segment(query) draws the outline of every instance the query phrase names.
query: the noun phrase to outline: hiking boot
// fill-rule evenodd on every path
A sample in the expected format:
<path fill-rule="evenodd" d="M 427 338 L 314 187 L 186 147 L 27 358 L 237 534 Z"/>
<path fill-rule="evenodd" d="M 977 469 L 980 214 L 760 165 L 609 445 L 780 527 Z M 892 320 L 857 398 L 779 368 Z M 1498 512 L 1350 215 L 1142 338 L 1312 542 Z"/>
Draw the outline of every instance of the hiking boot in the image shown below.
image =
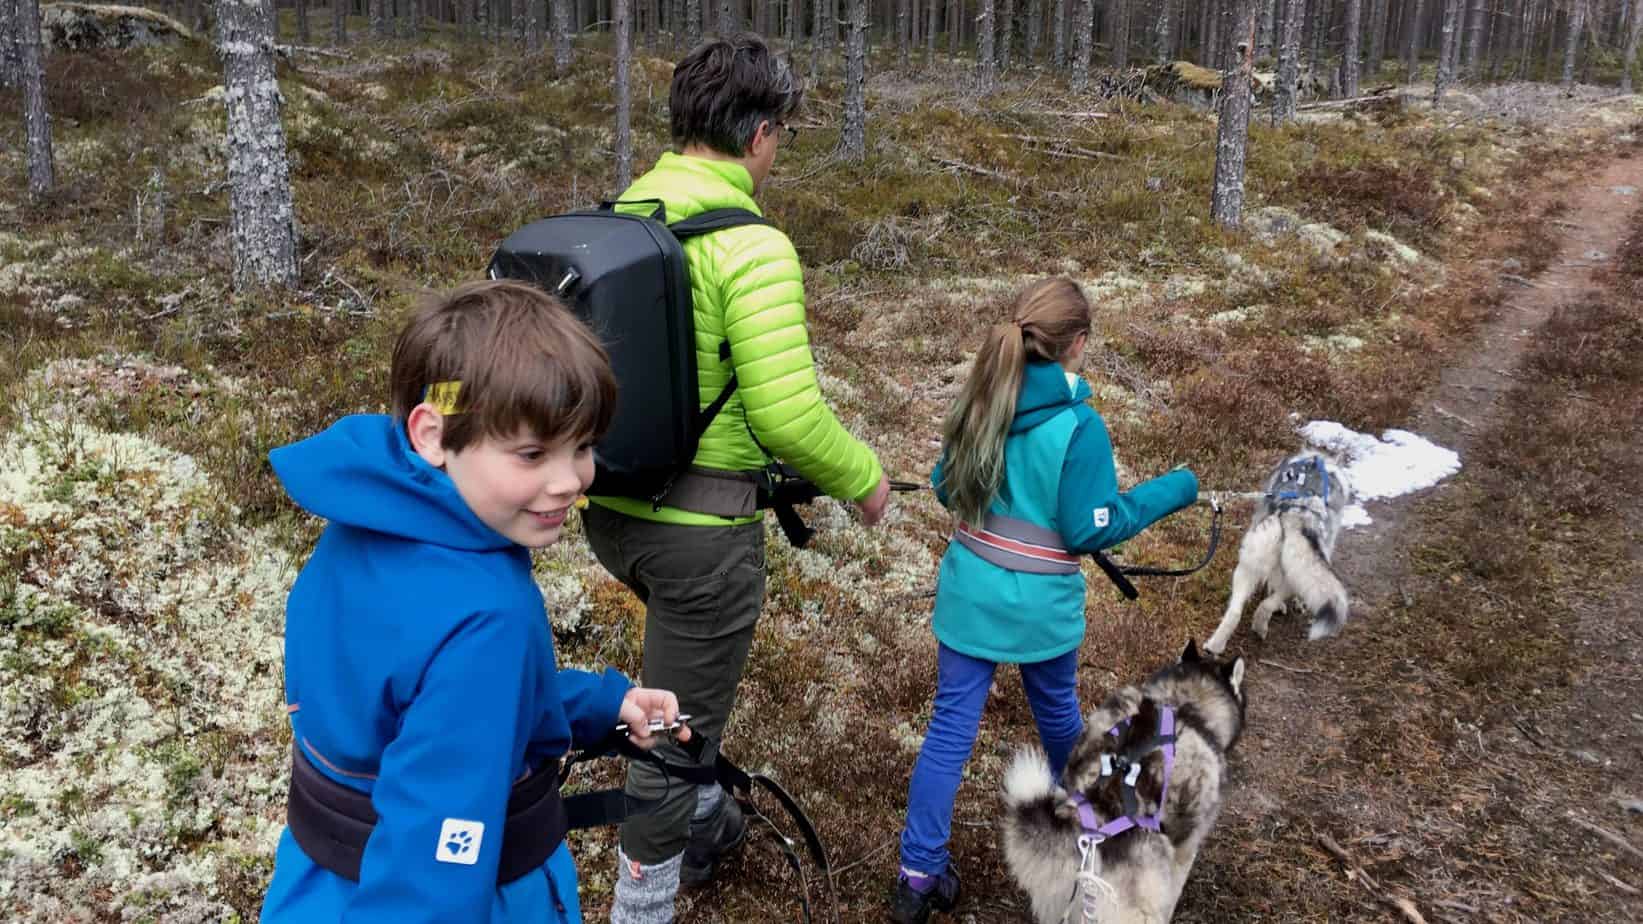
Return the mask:
<path fill-rule="evenodd" d="M 747 822 L 738 803 L 728 793 L 721 797 L 718 810 L 710 817 L 700 822 L 692 822 L 689 839 L 684 851 L 680 873 L 681 886 L 692 887 L 706 884 L 714 878 L 720 861 L 743 843 L 747 830 Z"/>
<path fill-rule="evenodd" d="M 926 924 L 933 911 L 951 912 L 958 902 L 961 890 L 959 878 L 956 872 L 949 868 L 923 890 L 916 889 L 905 874 L 898 876 L 890 907 L 890 920 L 896 924 Z"/>

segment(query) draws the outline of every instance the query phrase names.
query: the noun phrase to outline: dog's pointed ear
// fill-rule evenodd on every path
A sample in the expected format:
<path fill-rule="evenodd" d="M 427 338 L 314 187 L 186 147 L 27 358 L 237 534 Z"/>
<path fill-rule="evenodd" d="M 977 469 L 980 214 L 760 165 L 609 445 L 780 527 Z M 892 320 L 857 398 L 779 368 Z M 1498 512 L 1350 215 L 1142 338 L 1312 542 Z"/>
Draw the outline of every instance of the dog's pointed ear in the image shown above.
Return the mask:
<path fill-rule="evenodd" d="M 1199 653 L 1194 639 L 1189 638 L 1185 649 L 1179 659 L 1179 663 L 1195 663 L 1202 660 Z"/>
<path fill-rule="evenodd" d="M 1245 660 L 1241 657 L 1237 657 L 1232 662 L 1221 667 L 1221 674 L 1231 687 L 1235 695 L 1242 697 L 1242 684 L 1245 672 Z"/>

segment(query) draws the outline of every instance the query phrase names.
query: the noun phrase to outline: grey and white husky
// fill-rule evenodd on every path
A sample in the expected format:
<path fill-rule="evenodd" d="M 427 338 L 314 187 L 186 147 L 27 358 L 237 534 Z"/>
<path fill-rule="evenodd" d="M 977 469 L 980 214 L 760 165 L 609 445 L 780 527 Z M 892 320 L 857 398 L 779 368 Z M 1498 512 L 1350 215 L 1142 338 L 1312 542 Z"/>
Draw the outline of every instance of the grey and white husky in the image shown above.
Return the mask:
<path fill-rule="evenodd" d="M 1268 594 L 1255 609 L 1251 631 L 1264 640 L 1271 615 L 1294 598 L 1299 600 L 1312 617 L 1308 637 L 1314 640 L 1338 634 L 1349 614 L 1348 593 L 1331 566 L 1332 557 L 1351 489 L 1339 472 L 1319 453 L 1303 453 L 1288 459 L 1271 475 L 1251 525 L 1241 541 L 1230 598 L 1221 623 L 1204 645 L 1209 652 L 1220 655 L 1239 623 L 1247 600 L 1264 584 Z"/>
<path fill-rule="evenodd" d="M 1038 923 L 1096 921 L 1106 924 L 1161 924 L 1170 920 L 1191 867 L 1220 810 L 1227 752 L 1242 734 L 1245 712 L 1242 658 L 1223 663 L 1202 657 L 1191 641 L 1179 661 L 1155 673 L 1141 684 L 1116 691 L 1087 717 L 1084 733 L 1072 750 L 1060 785 L 1053 781 L 1044 754 L 1034 747 L 1019 751 L 1004 780 L 1004 851 L 1008 867 L 1029 897 Z"/>

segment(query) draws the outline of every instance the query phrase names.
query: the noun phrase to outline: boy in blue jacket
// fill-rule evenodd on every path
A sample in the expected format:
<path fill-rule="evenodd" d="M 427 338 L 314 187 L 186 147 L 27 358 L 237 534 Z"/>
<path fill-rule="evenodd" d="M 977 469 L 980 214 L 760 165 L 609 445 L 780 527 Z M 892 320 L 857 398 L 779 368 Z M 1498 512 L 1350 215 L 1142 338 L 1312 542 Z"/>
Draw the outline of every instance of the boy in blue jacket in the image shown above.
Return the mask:
<path fill-rule="evenodd" d="M 628 722 L 639 745 L 654 744 L 646 720 L 675 721 L 678 705 L 672 693 L 633 687 L 620 673 L 557 670 L 553 640 L 528 551 L 557 541 L 570 510 L 593 478 L 592 446 L 612 420 L 616 388 L 606 355 L 589 331 L 556 299 L 524 283 L 488 282 L 466 285 L 424 305 L 400 333 L 391 361 L 392 414 L 347 416 L 322 433 L 269 454 L 275 472 L 299 506 L 330 521 L 288 597 L 285 644 L 287 708 L 293 731 L 293 778 L 288 816 L 262 912 L 263 922 L 580 922 L 575 869 L 563 840 L 565 821 L 554 777 L 562 754 L 604 738 L 618 721 Z"/>
<path fill-rule="evenodd" d="M 1091 307 L 1074 281 L 1054 277 L 1031 285 L 1014 301 L 1008 321 L 992 326 L 945 424 L 943 453 L 931 478 L 939 499 L 959 521 L 940 568 L 931 627 L 938 639 L 938 678 L 930 724 L 910 781 L 907 818 L 901 839 L 900 868 L 888 911 L 896 924 L 924 924 L 934 911 L 951 911 L 959 900 L 960 880 L 948 861 L 951 816 L 964 765 L 970 757 L 997 664 L 1016 663 L 1052 770 L 1058 777 L 1082 728 L 1076 676 L 1078 650 L 1085 632 L 1085 588 L 1078 562 L 1082 554 L 1110 548 L 1196 500 L 1197 482 L 1191 471 L 1177 470 L 1120 492 L 1105 422 L 1086 403 L 1091 389 L 1078 374 L 1091 325 Z"/>

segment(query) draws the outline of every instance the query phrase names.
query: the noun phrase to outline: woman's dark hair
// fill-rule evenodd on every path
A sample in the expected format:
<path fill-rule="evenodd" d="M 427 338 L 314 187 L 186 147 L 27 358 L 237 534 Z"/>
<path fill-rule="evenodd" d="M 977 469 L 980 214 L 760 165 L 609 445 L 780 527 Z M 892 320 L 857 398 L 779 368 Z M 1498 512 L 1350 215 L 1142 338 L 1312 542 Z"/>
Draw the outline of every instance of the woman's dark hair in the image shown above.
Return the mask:
<path fill-rule="evenodd" d="M 803 86 L 786 61 L 773 54 L 758 35 L 747 33 L 709 40 L 695 48 L 675 67 L 670 90 L 670 125 L 673 141 L 681 147 L 700 144 L 731 157 L 745 156 L 761 121 L 784 122 L 798 110 L 803 98 Z"/>

